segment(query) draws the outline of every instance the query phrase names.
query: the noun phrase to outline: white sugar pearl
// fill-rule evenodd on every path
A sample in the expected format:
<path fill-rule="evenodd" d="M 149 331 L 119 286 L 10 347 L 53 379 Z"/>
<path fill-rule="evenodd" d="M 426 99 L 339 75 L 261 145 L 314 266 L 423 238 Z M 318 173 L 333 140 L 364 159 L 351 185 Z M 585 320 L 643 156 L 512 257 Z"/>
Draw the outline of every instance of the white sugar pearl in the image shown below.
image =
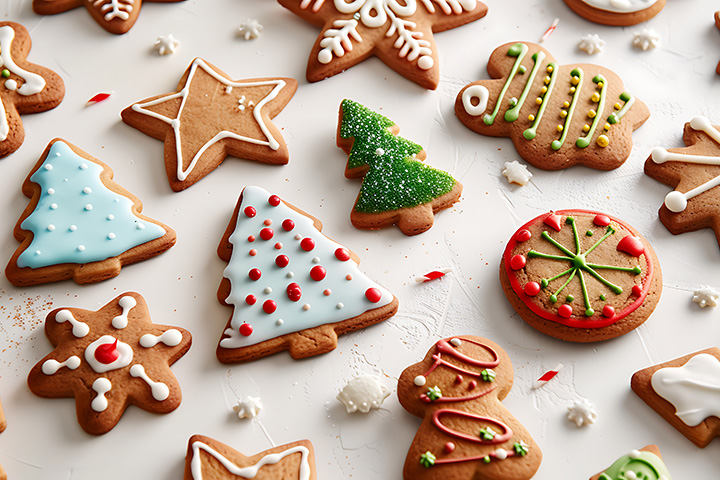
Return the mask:
<path fill-rule="evenodd" d="M 83 189 L 83 193 L 85 194 L 89 194 L 92 193 L 92 189 L 90 187 L 86 187 Z"/>
<path fill-rule="evenodd" d="M 50 231 L 54 231 L 56 229 L 55 225 L 51 224 L 50 223 L 47 227 L 47 230 Z"/>
<path fill-rule="evenodd" d="M 84 208 L 87 211 L 91 211 L 93 209 L 93 205 L 91 204 L 86 204 Z"/>
<path fill-rule="evenodd" d="M 52 195 L 55 194 L 55 189 L 51 188 L 48 188 L 47 193 L 48 195 Z"/>
<path fill-rule="evenodd" d="M 311 307 L 311 305 L 309 304 L 304 304 L 302 308 L 305 311 L 309 311 Z"/>
<path fill-rule="evenodd" d="M 272 289 L 271 287 L 267 287 L 263 290 L 265 294 L 269 294 L 272 293 Z"/>
<path fill-rule="evenodd" d="M 84 163 L 81 163 L 79 167 L 82 170 L 84 170 L 88 168 L 88 165 Z"/>
<path fill-rule="evenodd" d="M 116 217 L 112 214 L 110 214 L 107 216 L 107 220 L 112 220 Z"/>
<path fill-rule="evenodd" d="M 419 375 L 414 378 L 414 384 L 417 386 L 424 386 L 426 383 L 426 379 L 423 375 Z"/>
<path fill-rule="evenodd" d="M 337 309 L 341 309 L 344 308 L 344 304 L 341 302 L 339 302 L 336 306 Z"/>
<path fill-rule="evenodd" d="M 58 208 L 58 205 L 56 203 L 52 203 L 50 206 L 50 208 L 54 210 Z"/>
<path fill-rule="evenodd" d="M 79 245 L 77 248 L 77 250 L 81 252 L 85 251 L 86 247 L 83 245 Z"/>
<path fill-rule="evenodd" d="M 51 171 L 53 168 L 54 167 L 50 164 L 46 164 L 44 167 L 45 170 L 47 171 Z"/>
<path fill-rule="evenodd" d="M 145 227 L 146 226 L 142 223 L 138 223 L 137 225 L 137 229 L 139 230 L 143 230 Z"/>
<path fill-rule="evenodd" d="M 107 236 L 108 239 L 112 239 L 111 240 L 116 238 L 116 234 L 111 232 Z"/>
<path fill-rule="evenodd" d="M 75 231 L 77 230 L 77 226 L 75 225 L 71 225 L 69 228 L 69 230 L 74 232 Z"/>
<path fill-rule="evenodd" d="M 277 319 L 275 324 L 279 326 L 284 324 L 284 320 L 282 319 Z"/>
<path fill-rule="evenodd" d="M 450 341 L 450 342 L 453 346 L 458 347 L 462 344 L 461 340 L 458 338 L 452 338 Z"/>

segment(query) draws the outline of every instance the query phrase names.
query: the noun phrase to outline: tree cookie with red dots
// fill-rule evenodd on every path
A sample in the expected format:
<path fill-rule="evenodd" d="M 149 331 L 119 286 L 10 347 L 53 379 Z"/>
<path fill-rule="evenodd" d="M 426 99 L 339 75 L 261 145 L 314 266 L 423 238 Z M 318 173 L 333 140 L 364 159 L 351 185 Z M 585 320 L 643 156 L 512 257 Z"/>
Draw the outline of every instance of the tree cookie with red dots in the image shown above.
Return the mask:
<path fill-rule="evenodd" d="M 252 456 L 246 456 L 231 447 L 209 437 L 198 435 L 194 435 L 189 439 L 185 465 L 184 480 L 234 480 L 240 478 L 263 480 L 281 479 L 286 480 L 316 480 L 316 474 L 313 445 L 307 440 L 302 440 L 271 448 Z"/>
<path fill-rule="evenodd" d="M 477 336 L 459 336 L 438 341 L 421 362 L 414 364 L 403 371 L 398 382 L 398 398 L 404 409 L 423 420 L 410 447 L 403 471 L 403 479 L 410 480 L 529 480 L 540 466 L 542 454 L 539 448 L 525 428 L 507 409 L 501 402 L 510 392 L 513 382 L 513 368 L 506 352 L 494 342 Z"/>
<path fill-rule="evenodd" d="M 22 145 L 25 135 L 20 115 L 46 111 L 57 107 L 64 97 L 65 89 L 63 81 L 59 75 L 50 69 L 28 62 L 27 57 L 32 44 L 29 32 L 24 26 L 14 22 L 0 22 L 0 159 L 14 152 Z"/>
<path fill-rule="evenodd" d="M 433 34 L 467 24 L 485 16 L 489 8 L 479 0 L 410 0 L 403 2 L 392 0 L 359 0 L 350 2 L 343 0 L 278 0 L 280 4 L 305 20 L 323 29 L 310 53 L 307 69 L 307 79 L 311 82 L 319 81 L 344 71 L 371 56 L 376 56 L 392 69 L 427 89 L 436 89 L 440 79 L 439 60 Z"/>
<path fill-rule="evenodd" d="M 663 460 L 659 448 L 655 445 L 648 445 L 639 450 L 633 450 L 617 459 L 610 467 L 588 479 L 591 480 L 623 480 L 632 479 L 655 480 L 668 480 L 672 477 Z"/>
<path fill-rule="evenodd" d="M 287 164 L 289 156 L 287 148 L 279 129 L 270 121 L 283 110 L 297 89 L 297 81 L 290 78 L 268 78 L 241 80 L 233 80 L 221 70 L 202 59 L 196 58 L 184 73 L 175 92 L 152 97 L 133 104 L 121 112 L 122 121 L 154 138 L 164 141 L 165 149 L 164 156 L 166 171 L 171 188 L 175 191 L 185 190 L 217 168 L 228 155 L 270 164 Z"/>
<path fill-rule="evenodd" d="M 622 221 L 605 214 L 583 210 L 562 210 L 541 215 L 525 224 L 512 236 L 505 249 L 499 270 L 501 283 L 506 296 L 514 308 L 527 323 L 543 333 L 559 339 L 576 342 L 592 342 L 610 339 L 625 334 L 642 324 L 655 309 L 662 291 L 662 278 L 658 260 L 650 244 L 634 229 Z"/>
<path fill-rule="evenodd" d="M 59 308 L 49 312 L 45 322 L 45 333 L 55 349 L 32 368 L 28 377 L 28 386 L 35 395 L 46 398 L 75 398 L 78 422 L 86 432 L 97 435 L 107 433 L 116 425 L 127 407 L 132 404 L 152 413 L 168 413 L 177 408 L 182 400 L 180 386 L 169 367 L 187 352 L 191 344 L 191 334 L 182 328 L 153 324 L 144 298 L 139 293 L 129 292 L 120 295 L 97 311 L 74 308 Z"/>
<path fill-rule="evenodd" d="M 565 0 L 565 2 L 574 12 L 588 20 L 596 23 L 613 26 L 629 26 L 644 22 L 650 19 L 659 13 L 665 6 L 667 0 Z"/>
<path fill-rule="evenodd" d="M 599 170 L 612 170 L 623 164 L 629 156 L 632 148 L 632 132 L 643 124 L 650 115 L 647 106 L 626 90 L 620 77 L 607 68 L 590 64 L 560 65 L 547 50 L 538 45 L 525 42 L 516 42 L 499 46 L 491 55 L 487 69 L 492 80 L 481 80 L 465 86 L 457 96 L 455 106 L 456 115 L 465 126 L 482 135 L 510 138 L 521 157 L 534 166 L 546 170 L 560 170 L 579 164 Z"/>
<path fill-rule="evenodd" d="M 338 335 L 357 330 L 387 319 L 397 313 L 398 301 L 394 295 L 367 277 L 358 268 L 359 258 L 352 252 L 323 235 L 320 221 L 259 187 L 249 186 L 244 189 L 218 248 L 219 257 L 228 263 L 217 294 L 219 302 L 234 309 L 217 348 L 217 357 L 222 363 L 244 362 L 286 350 L 296 359 L 324 353 L 336 348 Z"/>

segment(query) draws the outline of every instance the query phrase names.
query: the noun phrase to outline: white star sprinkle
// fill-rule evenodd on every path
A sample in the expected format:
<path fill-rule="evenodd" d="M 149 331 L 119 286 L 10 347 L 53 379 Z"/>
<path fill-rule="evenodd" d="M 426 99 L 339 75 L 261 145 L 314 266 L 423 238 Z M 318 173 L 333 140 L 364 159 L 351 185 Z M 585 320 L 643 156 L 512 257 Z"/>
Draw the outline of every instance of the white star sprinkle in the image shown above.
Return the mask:
<path fill-rule="evenodd" d="M 585 51 L 588 55 L 592 55 L 597 53 L 601 53 L 605 43 L 597 34 L 587 34 L 581 38 L 581 40 L 578 46 L 579 49 Z"/>
<path fill-rule="evenodd" d="M 175 53 L 180 46 L 180 42 L 174 38 L 172 34 L 165 36 L 159 36 L 156 41 L 154 45 L 160 56 L 161 55 L 166 55 Z"/>
<path fill-rule="evenodd" d="M 693 302 L 698 303 L 701 308 L 704 308 L 708 306 L 713 307 L 713 308 L 718 306 L 718 302 L 720 299 L 720 292 L 717 291 L 707 286 L 695 291 L 692 300 Z"/>
<path fill-rule="evenodd" d="M 575 423 L 578 428 L 595 423 L 598 417 L 598 416 L 594 409 L 594 405 L 590 403 L 587 399 L 582 399 L 584 400 L 574 402 L 572 406 L 568 407 L 567 419 Z"/>
<path fill-rule="evenodd" d="M 238 31 L 238 35 L 243 37 L 245 40 L 249 40 L 258 38 L 263 27 L 257 20 L 253 19 L 248 19 L 243 23 L 239 25 Z"/>
<path fill-rule="evenodd" d="M 526 166 L 516 161 L 511 162 L 505 162 L 502 174 L 507 178 L 509 183 L 513 183 L 524 186 L 529 182 L 533 175 L 528 170 Z"/>
<path fill-rule="evenodd" d="M 635 33 L 632 43 L 634 47 L 645 51 L 656 48 L 660 45 L 660 38 L 659 34 L 655 31 L 651 29 L 643 28 L 643 30 Z"/>
<path fill-rule="evenodd" d="M 232 408 L 237 414 L 239 419 L 250 418 L 254 418 L 258 416 L 263 407 L 261 401 L 260 397 L 254 397 L 248 396 L 239 400 L 237 404 Z"/>

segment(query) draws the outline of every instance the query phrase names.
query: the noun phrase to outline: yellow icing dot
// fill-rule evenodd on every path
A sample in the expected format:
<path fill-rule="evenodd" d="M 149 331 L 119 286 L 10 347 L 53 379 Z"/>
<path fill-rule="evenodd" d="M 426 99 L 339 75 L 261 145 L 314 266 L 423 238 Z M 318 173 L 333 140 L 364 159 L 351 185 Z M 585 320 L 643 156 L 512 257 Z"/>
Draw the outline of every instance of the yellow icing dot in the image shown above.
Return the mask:
<path fill-rule="evenodd" d="M 598 88 L 603 88 L 604 84 L 603 82 L 599 82 L 597 85 Z"/>
<path fill-rule="evenodd" d="M 587 124 L 586 123 L 583 127 L 583 131 L 586 133 L 589 132 L 590 128 L 591 127 Z"/>
<path fill-rule="evenodd" d="M 552 65 L 548 65 L 547 69 L 545 70 L 549 73 L 552 73 L 554 69 L 553 69 Z"/>
<path fill-rule="evenodd" d="M 597 140 L 598 147 L 599 146 L 603 148 L 608 146 L 609 144 L 609 140 L 607 136 L 605 135 L 600 135 Z"/>
<path fill-rule="evenodd" d="M 547 92 L 548 88 L 545 86 L 543 86 L 541 90 L 541 93 L 544 94 Z"/>
<path fill-rule="evenodd" d="M 559 124 L 556 128 L 557 132 L 562 132 L 564 128 L 563 125 Z"/>
<path fill-rule="evenodd" d="M 588 113 L 587 116 L 592 119 L 593 118 L 597 115 L 596 111 L 591 109 Z"/>
<path fill-rule="evenodd" d="M 528 119 L 531 123 L 532 122 L 535 120 L 535 116 L 532 114 L 531 113 L 528 117 Z"/>
<path fill-rule="evenodd" d="M 560 115 L 563 118 L 567 117 L 568 113 L 566 110 L 561 110 Z"/>
<path fill-rule="evenodd" d="M 571 87 L 570 92 L 571 95 L 575 93 L 576 89 L 576 87 Z"/>
<path fill-rule="evenodd" d="M 573 76 L 571 83 L 574 85 L 578 85 L 579 81 L 579 77 L 577 76 Z"/>
<path fill-rule="evenodd" d="M 544 78 L 544 82 L 546 85 L 550 83 L 551 79 L 549 76 L 547 76 Z"/>
<path fill-rule="evenodd" d="M 537 97 L 535 101 L 537 105 L 541 105 L 543 103 L 543 99 L 541 97 Z"/>
<path fill-rule="evenodd" d="M 607 131 L 610 129 L 611 125 L 608 123 L 607 122 L 604 126 L 604 130 Z"/>
<path fill-rule="evenodd" d="M 570 103 L 566 101 L 563 103 L 563 107 L 565 108 L 569 108 L 570 104 Z"/>
<path fill-rule="evenodd" d="M 619 103 L 615 103 L 614 105 L 614 109 L 616 110 L 620 110 L 621 109 L 621 105 Z"/>
<path fill-rule="evenodd" d="M 599 102 L 600 98 L 600 95 L 596 92 L 592 94 L 591 100 L 596 103 Z"/>

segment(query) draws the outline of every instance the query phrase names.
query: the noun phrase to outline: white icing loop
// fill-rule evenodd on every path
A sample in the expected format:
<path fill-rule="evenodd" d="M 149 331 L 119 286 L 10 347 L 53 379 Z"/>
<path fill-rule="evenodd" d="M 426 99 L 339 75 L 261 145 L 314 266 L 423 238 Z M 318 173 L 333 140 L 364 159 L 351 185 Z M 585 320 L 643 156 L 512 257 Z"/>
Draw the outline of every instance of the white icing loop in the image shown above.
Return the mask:
<path fill-rule="evenodd" d="M 56 373 L 60 368 L 65 367 L 71 370 L 75 370 L 79 367 L 81 363 L 81 359 L 77 356 L 73 355 L 63 362 L 59 362 L 53 359 L 49 359 L 43 363 L 42 367 L 42 372 L 46 375 L 52 375 Z"/>
<path fill-rule="evenodd" d="M 122 308 L 122 314 L 113 318 L 112 323 L 113 327 L 117 329 L 122 329 L 126 327 L 128 323 L 128 315 L 131 309 L 137 305 L 137 302 L 135 298 L 131 296 L 125 296 L 119 299 L 118 305 Z"/>
<path fill-rule="evenodd" d="M 0 66 L 5 68 L 22 79 L 24 83 L 16 90 L 20 95 L 28 96 L 36 94 L 42 91 L 45 87 L 46 83 L 43 77 L 37 74 L 24 70 L 17 65 L 11 55 L 12 43 L 15 36 L 15 30 L 10 26 L 7 25 L 0 28 Z"/>
<path fill-rule="evenodd" d="M 68 310 L 62 310 L 56 313 L 55 319 L 59 323 L 63 323 L 67 321 L 72 325 L 72 333 L 75 337 L 80 338 L 84 337 L 90 332 L 90 327 L 86 324 L 75 319 L 71 312 Z"/>
<path fill-rule="evenodd" d="M 141 337 L 139 341 L 140 345 L 145 348 L 149 348 L 153 347 L 159 343 L 162 343 L 170 347 L 178 346 L 182 340 L 182 333 L 176 329 L 170 329 L 158 336 L 151 334 L 146 334 Z"/>
<path fill-rule="evenodd" d="M 256 463 L 252 465 L 244 467 L 240 467 L 209 446 L 201 442 L 197 441 L 192 444 L 192 450 L 193 456 L 191 462 L 191 471 L 193 480 L 203 480 L 202 469 L 203 460 L 198 450 L 203 450 L 216 459 L 229 473 L 245 479 L 252 479 L 256 477 L 263 466 L 276 464 L 286 457 L 295 453 L 300 453 L 302 457 L 300 462 L 298 474 L 298 480 L 310 480 L 311 468 L 308 460 L 309 456 L 309 451 L 306 447 L 299 445 L 290 448 L 281 452 L 267 455 L 263 457 Z"/>
<path fill-rule="evenodd" d="M 474 116 L 478 116 L 485 112 L 489 96 L 489 91 L 485 86 L 479 85 L 472 85 L 463 91 L 462 97 L 463 107 L 468 114 Z M 473 99 L 477 99 L 477 104 L 473 104 Z"/>
<path fill-rule="evenodd" d="M 137 378 L 140 378 L 151 387 L 151 393 L 154 399 L 158 401 L 163 401 L 167 399 L 170 393 L 169 388 L 167 385 L 161 382 L 156 382 L 149 378 L 145 371 L 144 367 L 140 364 L 135 364 L 130 369 L 130 375 Z"/>
<path fill-rule="evenodd" d="M 108 401 L 104 395 L 111 390 L 112 386 L 111 382 L 107 378 L 101 377 L 96 379 L 93 383 L 92 388 L 98 395 L 93 399 L 91 403 L 91 407 L 94 411 L 98 412 L 102 412 L 106 410 L 108 406 Z"/>

